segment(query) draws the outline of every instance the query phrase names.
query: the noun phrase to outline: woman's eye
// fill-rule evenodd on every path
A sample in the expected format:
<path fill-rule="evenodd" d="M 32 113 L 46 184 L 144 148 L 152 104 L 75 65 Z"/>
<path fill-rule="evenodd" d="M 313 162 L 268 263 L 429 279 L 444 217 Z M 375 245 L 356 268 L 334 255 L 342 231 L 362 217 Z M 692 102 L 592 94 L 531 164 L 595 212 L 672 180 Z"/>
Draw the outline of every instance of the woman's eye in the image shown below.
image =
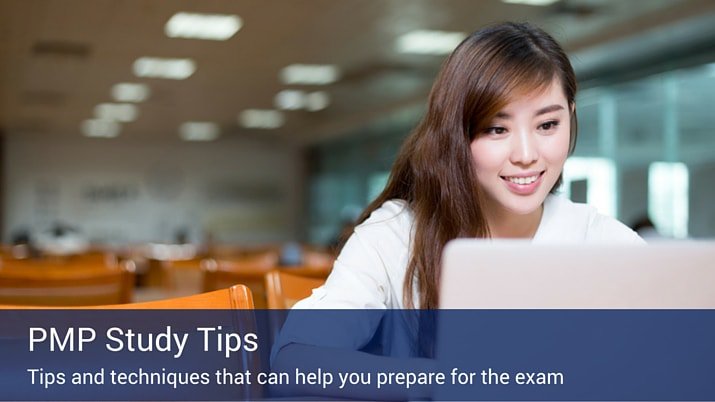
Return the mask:
<path fill-rule="evenodd" d="M 490 127 L 483 131 L 487 134 L 502 134 L 506 133 L 506 129 L 503 127 Z"/>
<path fill-rule="evenodd" d="M 557 121 L 549 121 L 540 125 L 539 128 L 543 130 L 551 130 L 555 128 L 559 125 L 559 122 Z"/>

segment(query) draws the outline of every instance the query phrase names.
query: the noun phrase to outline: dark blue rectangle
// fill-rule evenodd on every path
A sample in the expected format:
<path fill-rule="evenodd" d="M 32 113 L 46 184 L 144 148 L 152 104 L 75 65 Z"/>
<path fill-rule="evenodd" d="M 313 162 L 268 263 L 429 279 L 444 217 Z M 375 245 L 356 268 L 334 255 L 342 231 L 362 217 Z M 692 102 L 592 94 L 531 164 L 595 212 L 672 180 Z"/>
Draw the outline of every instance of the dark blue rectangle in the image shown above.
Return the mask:
<path fill-rule="evenodd" d="M 277 396 L 316 399 L 326 397 L 372 399 L 429 398 L 441 400 L 715 400 L 715 310 L 455 310 L 433 311 L 368 310 L 272 311 L 178 311 L 0 310 L 0 400 L 259 400 Z M 340 374 L 350 374 L 368 383 L 339 385 Z M 266 379 L 288 378 L 287 384 L 256 384 L 259 373 Z M 71 384 L 76 372 L 90 382 L 102 380 L 100 384 Z M 405 384 L 405 380 L 419 378 L 432 380 L 431 385 Z M 290 317 L 273 348 L 279 327 L 288 313 Z M 377 380 L 390 374 L 393 382 L 378 387 Z M 269 357 L 272 347 L 277 364 L 271 372 Z M 250 334 L 255 334 L 257 350 L 252 351 Z M 297 344 L 314 345 L 310 348 L 291 348 Z M 236 384 L 249 377 L 253 384 Z M 48 337 L 43 342 L 38 341 L 44 330 Z M 31 351 L 30 335 L 37 337 Z M 151 344 L 153 351 L 140 351 Z M 434 382 L 441 375 L 445 384 Z M 329 374 L 334 383 L 324 383 Z M 371 337 L 360 342 L 366 333 Z"/>

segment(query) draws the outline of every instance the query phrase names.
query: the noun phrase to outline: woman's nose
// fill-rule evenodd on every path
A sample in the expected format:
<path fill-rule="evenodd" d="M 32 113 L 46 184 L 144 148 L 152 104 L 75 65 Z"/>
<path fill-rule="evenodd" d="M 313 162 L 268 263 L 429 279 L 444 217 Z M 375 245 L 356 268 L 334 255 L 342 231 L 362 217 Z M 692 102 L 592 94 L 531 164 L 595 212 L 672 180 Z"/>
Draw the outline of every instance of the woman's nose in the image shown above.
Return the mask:
<path fill-rule="evenodd" d="M 511 162 L 515 164 L 528 165 L 537 160 L 539 156 L 536 144 L 536 140 L 533 133 L 528 130 L 521 130 L 514 138 L 512 145 Z"/>

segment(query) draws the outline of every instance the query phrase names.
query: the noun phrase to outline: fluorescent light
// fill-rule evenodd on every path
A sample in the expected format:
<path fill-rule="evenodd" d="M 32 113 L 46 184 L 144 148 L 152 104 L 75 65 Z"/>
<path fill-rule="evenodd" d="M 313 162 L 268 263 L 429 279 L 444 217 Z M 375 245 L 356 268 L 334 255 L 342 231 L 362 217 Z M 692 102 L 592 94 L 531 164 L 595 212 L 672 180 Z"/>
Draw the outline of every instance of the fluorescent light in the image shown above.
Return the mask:
<path fill-rule="evenodd" d="M 81 126 L 81 130 L 85 136 L 99 138 L 112 138 L 118 136 L 121 129 L 120 124 L 115 121 L 104 120 L 100 119 L 89 119 L 82 122 Z"/>
<path fill-rule="evenodd" d="M 439 55 L 448 54 L 454 50 L 468 35 L 462 32 L 454 32 L 423 30 L 415 30 L 401 36 L 397 41 L 397 50 L 402 53 L 426 54 Z"/>
<path fill-rule="evenodd" d="M 146 100 L 150 96 L 150 91 L 147 85 L 136 83 L 118 83 L 113 86 L 111 92 L 113 98 L 118 102 L 141 102 Z"/>
<path fill-rule="evenodd" d="M 283 68 L 280 73 L 280 77 L 283 83 L 289 85 L 299 84 L 310 85 L 324 85 L 332 83 L 338 80 L 340 73 L 337 67 L 333 65 L 316 65 L 294 64 Z"/>
<path fill-rule="evenodd" d="M 552 4 L 560 0 L 502 0 L 502 2 L 506 3 L 515 4 L 519 4 L 535 6 L 547 6 Z"/>
<path fill-rule="evenodd" d="M 280 109 L 287 110 L 298 110 L 303 108 L 305 103 L 304 101 L 305 97 L 305 92 L 298 90 L 284 90 L 277 93 L 274 102 L 276 107 Z"/>
<path fill-rule="evenodd" d="M 96 118 L 103 120 L 112 120 L 122 122 L 130 122 L 135 120 L 138 116 L 138 110 L 135 105 L 126 103 L 103 103 L 96 106 L 94 110 Z"/>
<path fill-rule="evenodd" d="M 281 112 L 274 110 L 248 109 L 241 112 L 239 116 L 239 122 L 243 127 L 247 128 L 270 129 L 280 128 L 284 123 L 284 117 Z"/>
<path fill-rule="evenodd" d="M 133 69 L 135 75 L 141 77 L 161 78 L 178 80 L 187 78 L 195 72 L 196 68 L 196 63 L 191 59 L 178 59 L 147 57 L 141 57 L 134 62 Z"/>
<path fill-rule="evenodd" d="M 203 14 L 180 12 L 170 18 L 165 27 L 165 32 L 167 36 L 174 38 L 186 38 L 210 40 L 226 40 L 234 36 L 242 26 L 242 20 L 236 15 L 208 14 Z"/>
<path fill-rule="evenodd" d="M 329 97 L 327 93 L 323 91 L 318 91 L 307 94 L 304 101 L 305 105 L 305 109 L 309 111 L 319 111 L 325 109 L 329 105 L 330 101 Z"/>
<path fill-rule="evenodd" d="M 179 134 L 182 139 L 188 141 L 211 141 L 217 139 L 220 133 L 219 125 L 211 122 L 184 122 L 179 128 Z"/>
<path fill-rule="evenodd" d="M 328 94 L 323 91 L 318 91 L 310 93 L 306 93 L 300 90 L 283 90 L 276 95 L 275 100 L 276 107 L 283 110 L 297 110 L 304 109 L 310 111 L 318 111 L 328 107 L 330 100 Z"/>

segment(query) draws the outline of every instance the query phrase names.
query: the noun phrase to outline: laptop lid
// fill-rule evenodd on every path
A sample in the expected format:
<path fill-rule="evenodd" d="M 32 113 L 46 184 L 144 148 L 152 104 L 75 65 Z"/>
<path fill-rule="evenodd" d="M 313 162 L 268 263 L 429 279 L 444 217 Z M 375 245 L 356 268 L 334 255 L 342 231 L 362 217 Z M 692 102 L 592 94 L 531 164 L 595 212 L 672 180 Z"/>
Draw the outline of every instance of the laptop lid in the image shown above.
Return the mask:
<path fill-rule="evenodd" d="M 439 307 L 447 309 L 694 309 L 715 309 L 715 242 L 662 242 L 651 245 L 584 244 L 562 245 L 534 245 L 527 241 L 489 241 L 473 239 L 459 239 L 449 243 L 444 250 Z"/>

